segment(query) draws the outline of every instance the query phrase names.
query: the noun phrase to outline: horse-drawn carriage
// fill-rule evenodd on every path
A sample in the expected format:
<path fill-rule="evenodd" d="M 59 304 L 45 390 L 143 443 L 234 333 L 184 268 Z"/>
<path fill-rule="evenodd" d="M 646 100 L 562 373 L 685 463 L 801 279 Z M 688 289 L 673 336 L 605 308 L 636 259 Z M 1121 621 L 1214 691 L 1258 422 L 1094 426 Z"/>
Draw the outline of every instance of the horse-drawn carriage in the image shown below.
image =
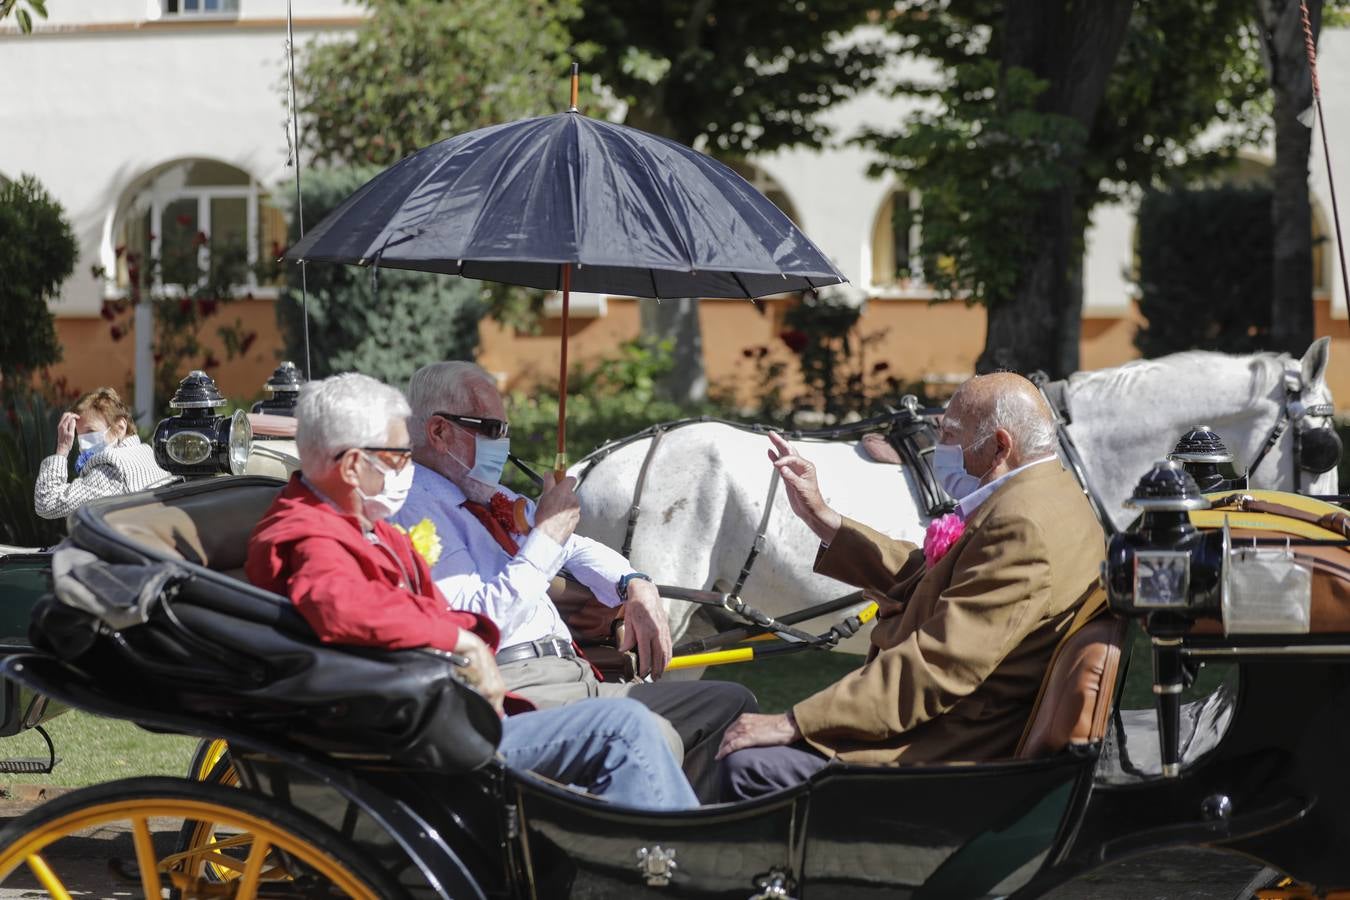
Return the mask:
<path fill-rule="evenodd" d="M 1157 849 L 1198 844 L 1246 854 L 1320 888 L 1350 887 L 1350 864 L 1339 850 L 1350 836 L 1349 786 L 1338 765 L 1350 731 L 1342 712 L 1350 700 L 1350 604 L 1339 576 L 1350 569 L 1345 513 L 1305 496 L 1221 489 L 1205 498 L 1177 464 L 1156 467 L 1135 489 L 1141 522 L 1112 541 L 1106 603 L 1085 607 L 1074 631 L 1057 650 L 1016 757 L 989 763 L 886 767 L 831 765 L 802 786 L 755 801 L 666 814 L 620 808 L 527 773 L 508 771 L 492 757 L 499 726 L 487 703 L 458 681 L 453 660 L 424 651 L 381 652 L 319 645 L 286 600 L 250 586 L 240 575 L 247 535 L 282 483 L 247 475 L 204 479 L 97 503 L 74 514 L 56 593 L 36 605 L 32 633 L 39 651 L 13 652 L 0 670 L 19 691 L 151 728 L 229 741 L 232 788 L 192 779 L 127 779 L 80 790 L 38 807 L 0 832 L 0 885 L 35 883 L 56 897 L 68 895 L 55 845 L 124 822 L 130 846 L 109 863 L 107 880 L 146 896 L 593 897 L 1034 896 L 1099 865 Z M 1153 648 L 1157 717 L 1121 711 L 1120 694 L 1135 627 L 1142 627 Z M 1231 662 L 1230 680 L 1193 700 L 1184 692 L 1200 661 Z M 166 817 L 185 823 L 173 847 L 153 833 Z"/>

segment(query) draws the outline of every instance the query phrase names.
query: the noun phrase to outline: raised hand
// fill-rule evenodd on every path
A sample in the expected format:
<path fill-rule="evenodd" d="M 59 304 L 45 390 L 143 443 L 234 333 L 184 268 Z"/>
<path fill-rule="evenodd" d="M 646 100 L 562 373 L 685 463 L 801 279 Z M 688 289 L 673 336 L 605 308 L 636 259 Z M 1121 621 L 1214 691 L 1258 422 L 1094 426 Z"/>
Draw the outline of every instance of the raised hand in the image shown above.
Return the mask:
<path fill-rule="evenodd" d="M 76 429 L 78 421 L 78 415 L 73 412 L 64 412 L 57 425 L 55 455 L 67 456 L 72 450 L 76 440 Z"/>
<path fill-rule="evenodd" d="M 819 488 L 814 464 L 798 455 L 792 445 L 776 433 L 769 433 L 769 439 L 773 446 L 768 452 L 768 457 L 780 474 L 790 506 L 796 515 L 825 543 L 832 541 L 842 522 L 842 517 L 826 504 Z"/>
<path fill-rule="evenodd" d="M 556 482 L 552 472 L 544 475 L 544 490 L 536 504 L 535 515 L 535 528 L 541 530 L 560 544 L 565 543 L 573 533 L 580 521 L 580 504 L 575 492 L 576 479 L 570 476 Z"/>

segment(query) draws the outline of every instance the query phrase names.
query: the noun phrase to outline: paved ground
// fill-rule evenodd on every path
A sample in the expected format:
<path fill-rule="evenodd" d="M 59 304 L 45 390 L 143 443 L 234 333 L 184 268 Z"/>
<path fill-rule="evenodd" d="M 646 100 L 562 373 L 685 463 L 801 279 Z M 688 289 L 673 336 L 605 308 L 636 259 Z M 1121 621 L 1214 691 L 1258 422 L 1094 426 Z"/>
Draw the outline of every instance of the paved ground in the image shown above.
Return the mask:
<path fill-rule="evenodd" d="M 1155 854 L 1112 866 L 1047 894 L 1047 900 L 1232 900 L 1260 868 L 1240 858 L 1203 850 L 1182 850 Z M 129 833 L 120 829 L 102 829 L 66 842 L 62 851 L 49 860 L 79 898 L 126 898 L 140 896 L 138 887 L 120 880 L 107 862 L 111 859 L 135 859 Z M 25 878 L 0 888 L 0 900 L 30 900 L 49 896 L 25 873 Z M 152 820 L 158 850 L 170 853 L 177 836 L 178 822 Z M 21 800 L 0 801 L 0 827 L 35 804 L 32 797 Z"/>

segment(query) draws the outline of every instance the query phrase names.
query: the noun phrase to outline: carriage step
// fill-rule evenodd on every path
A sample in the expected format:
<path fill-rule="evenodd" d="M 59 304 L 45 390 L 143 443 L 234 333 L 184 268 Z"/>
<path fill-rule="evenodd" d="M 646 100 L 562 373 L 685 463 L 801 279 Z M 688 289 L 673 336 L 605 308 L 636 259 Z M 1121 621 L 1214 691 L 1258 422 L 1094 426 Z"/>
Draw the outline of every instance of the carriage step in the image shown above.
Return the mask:
<path fill-rule="evenodd" d="M 49 774 L 60 759 L 25 758 L 0 760 L 0 774 Z"/>

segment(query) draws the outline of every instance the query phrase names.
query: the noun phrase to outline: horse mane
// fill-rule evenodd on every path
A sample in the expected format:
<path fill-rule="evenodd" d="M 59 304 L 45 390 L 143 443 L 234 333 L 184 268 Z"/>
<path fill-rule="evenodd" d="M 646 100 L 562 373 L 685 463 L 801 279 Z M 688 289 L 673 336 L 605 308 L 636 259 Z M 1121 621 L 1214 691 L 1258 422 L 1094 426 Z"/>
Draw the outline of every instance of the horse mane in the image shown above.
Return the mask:
<path fill-rule="evenodd" d="M 1220 366 L 1231 371 L 1245 369 L 1249 374 L 1247 381 L 1248 394 L 1243 399 L 1249 402 L 1267 394 L 1283 371 L 1288 354 L 1265 351 L 1241 355 L 1201 350 L 1189 350 L 1153 359 L 1134 360 L 1116 367 L 1073 373 L 1067 380 L 1067 393 L 1076 404 L 1087 403 L 1106 397 L 1117 398 L 1166 388 L 1175 383 L 1179 370 L 1215 371 Z M 1236 385 L 1232 378 L 1221 382 L 1230 388 Z"/>

